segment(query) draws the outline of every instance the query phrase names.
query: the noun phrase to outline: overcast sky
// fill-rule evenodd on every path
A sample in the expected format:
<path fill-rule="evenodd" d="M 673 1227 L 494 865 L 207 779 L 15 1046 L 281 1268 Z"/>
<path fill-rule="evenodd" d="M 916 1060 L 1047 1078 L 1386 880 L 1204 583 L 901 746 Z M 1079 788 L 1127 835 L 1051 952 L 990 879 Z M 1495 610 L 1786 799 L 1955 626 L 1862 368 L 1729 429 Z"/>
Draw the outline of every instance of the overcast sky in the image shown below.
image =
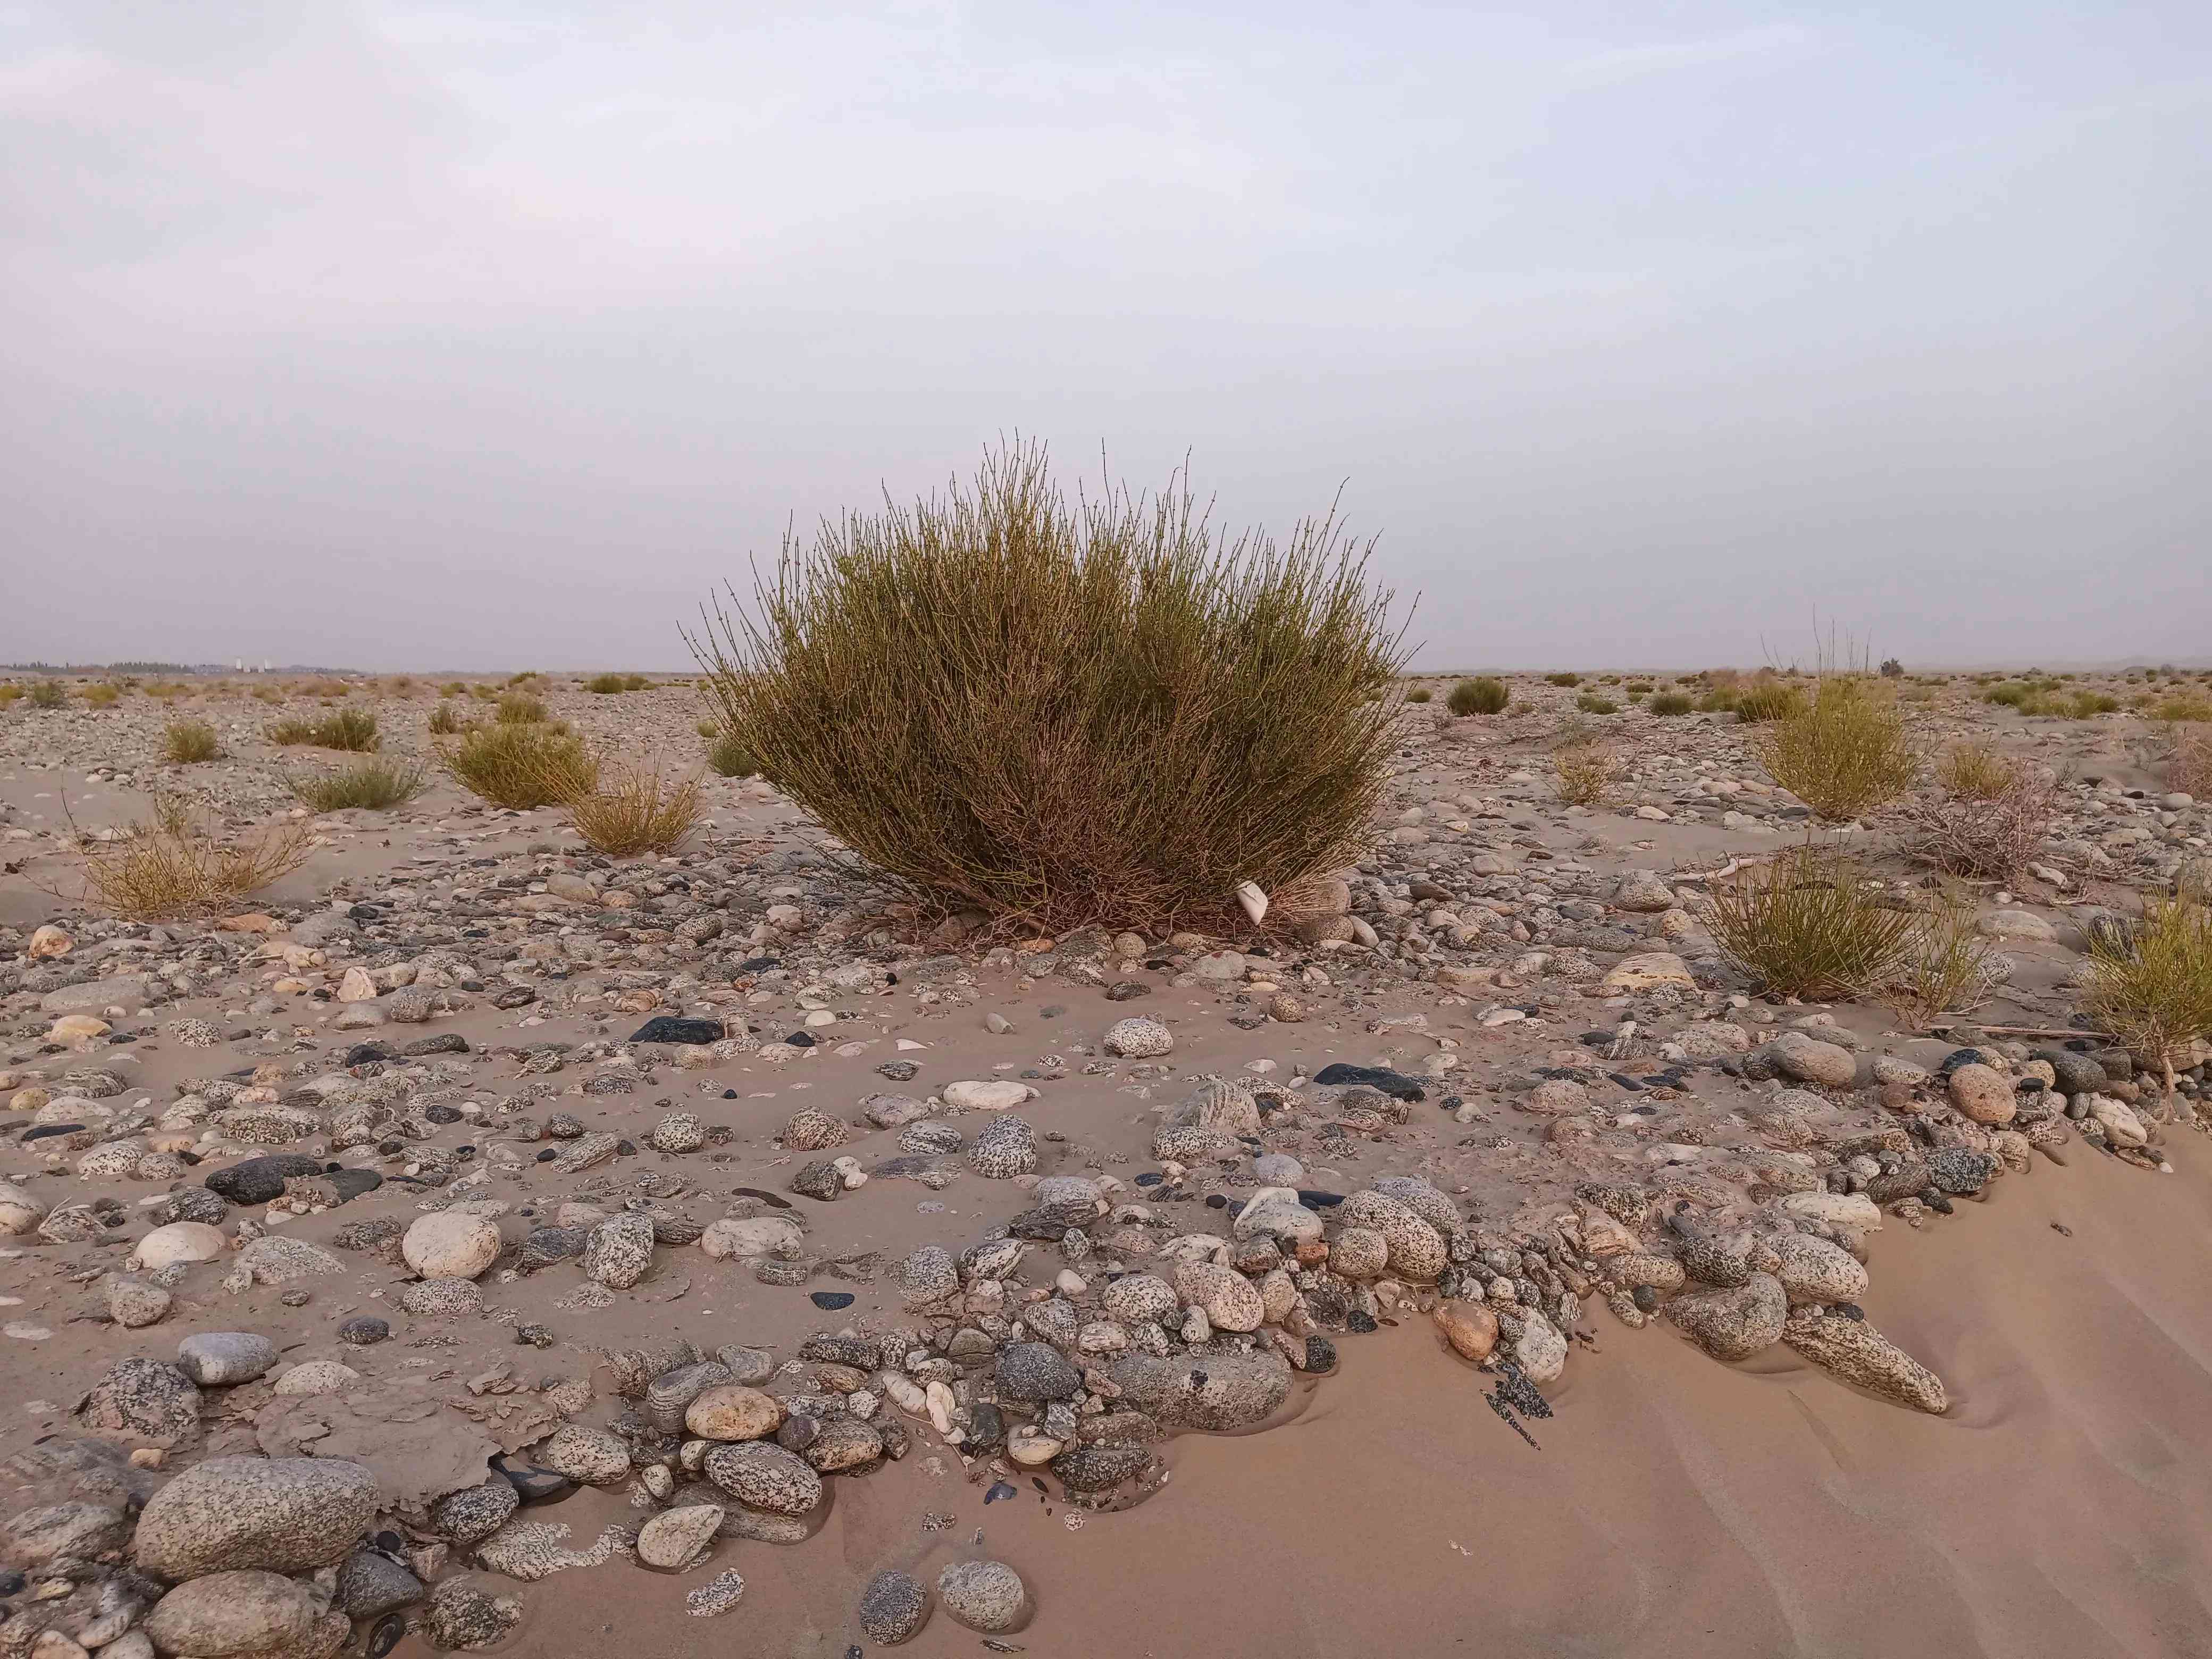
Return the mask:
<path fill-rule="evenodd" d="M 0 0 L 0 659 L 250 658 L 386 668 L 679 667 L 678 623 L 795 520 L 931 487 L 1014 429 L 1045 438 L 1070 473 L 1158 483 L 1185 453 L 1222 520 L 1279 528 L 1336 495 L 1406 594 L 1431 665 L 1700 665 L 1809 655 L 1815 615 L 1911 662 L 2202 659 L 2212 653 L 2212 8 L 2199 1 L 1887 0 L 1798 8 L 1700 0 L 1526 6 L 1265 3 L 384 3 Z"/>

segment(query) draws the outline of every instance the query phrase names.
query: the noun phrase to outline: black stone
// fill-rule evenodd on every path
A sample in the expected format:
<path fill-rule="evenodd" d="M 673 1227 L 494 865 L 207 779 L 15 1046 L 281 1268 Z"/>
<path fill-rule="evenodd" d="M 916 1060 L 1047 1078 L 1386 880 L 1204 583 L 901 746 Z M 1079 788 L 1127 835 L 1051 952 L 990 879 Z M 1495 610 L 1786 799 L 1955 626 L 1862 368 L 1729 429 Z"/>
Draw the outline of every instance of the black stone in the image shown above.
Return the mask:
<path fill-rule="evenodd" d="M 390 1334 L 390 1327 L 384 1319 L 365 1316 L 349 1320 L 341 1325 L 337 1334 L 339 1340 L 352 1346 L 373 1346 L 386 1340 Z"/>
<path fill-rule="evenodd" d="M 82 1124 L 70 1123 L 39 1126 L 27 1130 L 21 1138 L 21 1144 L 27 1145 L 37 1140 L 51 1137 L 64 1135 L 81 1131 L 86 1127 Z"/>
<path fill-rule="evenodd" d="M 447 1125 L 460 1121 L 462 1115 L 458 1109 L 448 1104 L 440 1103 L 426 1108 L 423 1115 L 431 1124 Z"/>
<path fill-rule="evenodd" d="M 343 1168 L 328 1174 L 326 1177 L 338 1193 L 340 1203 L 347 1202 L 375 1190 L 384 1183 L 384 1176 L 374 1170 Z"/>
<path fill-rule="evenodd" d="M 573 1482 L 557 1474 L 522 1462 L 507 1454 L 493 1456 L 489 1462 L 491 1472 L 507 1480 L 514 1487 L 523 1504 L 547 1502 L 562 1496 L 573 1489 Z"/>
<path fill-rule="evenodd" d="M 746 959 L 738 964 L 738 971 L 744 973 L 758 973 L 772 970 L 781 966 L 780 959 L 771 955 Z"/>
<path fill-rule="evenodd" d="M 1355 1334 L 1369 1334 L 1378 1328 L 1377 1322 L 1374 1317 L 1358 1309 L 1353 1309 L 1348 1312 L 1346 1317 L 1346 1328 Z"/>
<path fill-rule="evenodd" d="M 1104 995 L 1108 1000 L 1120 1002 L 1150 995 L 1151 987 L 1138 981 L 1120 981 L 1109 987 Z"/>
<path fill-rule="evenodd" d="M 660 1015 L 649 1019 L 629 1037 L 629 1042 L 650 1042 L 704 1046 L 720 1040 L 727 1034 L 721 1021 Z"/>
<path fill-rule="evenodd" d="M 817 1306 L 825 1310 L 840 1310 L 851 1305 L 855 1298 L 852 1293 L 841 1291 L 818 1291 L 810 1293 L 810 1300 Z"/>
<path fill-rule="evenodd" d="M 349 919 L 357 922 L 371 922 L 383 920 L 384 911 L 379 907 L 364 902 L 350 906 L 347 913 Z"/>
<path fill-rule="evenodd" d="M 1315 1374 L 1325 1374 L 1334 1371 L 1337 1364 L 1337 1354 L 1334 1344 L 1320 1335 L 1310 1335 L 1306 1340 L 1306 1371 Z"/>
<path fill-rule="evenodd" d="M 789 1045 L 800 1048 L 809 1048 L 816 1046 L 816 1039 L 810 1034 L 803 1030 L 791 1034 L 783 1040 Z"/>
<path fill-rule="evenodd" d="M 969 1408 L 969 1427 L 964 1449 L 979 1453 L 994 1451 L 1004 1443 L 1006 1430 L 1003 1414 L 996 1405 L 987 1402 L 978 1402 Z"/>
<path fill-rule="evenodd" d="M 405 1057 L 416 1057 L 445 1054 L 457 1054 L 471 1052 L 466 1038 L 458 1032 L 446 1032 L 421 1038 L 406 1045 L 400 1053 Z"/>
<path fill-rule="evenodd" d="M 341 1062 L 342 1066 L 349 1067 L 387 1060 L 393 1057 L 392 1051 L 383 1044 L 372 1042 L 358 1044 L 349 1049 Z"/>
<path fill-rule="evenodd" d="M 325 1167 L 321 1160 L 301 1154 L 272 1154 L 252 1158 L 208 1176 L 203 1184 L 232 1203 L 244 1205 L 269 1203 L 283 1195 L 287 1178 L 323 1175 Z"/>
<path fill-rule="evenodd" d="M 892 1060 L 878 1065 L 875 1069 L 878 1073 L 890 1080 L 899 1082 L 909 1081 L 917 1075 L 920 1068 L 916 1063 L 902 1060 Z"/>
<path fill-rule="evenodd" d="M 395 1613 L 387 1615 L 378 1622 L 372 1630 L 366 1649 L 367 1659 L 383 1659 L 392 1651 L 407 1633 L 407 1621 L 404 1616 Z"/>
<path fill-rule="evenodd" d="M 1322 1068 L 1313 1079 L 1316 1084 L 1326 1086 L 1358 1085 L 1374 1087 L 1400 1100 L 1419 1102 L 1425 1099 L 1425 1091 L 1421 1081 L 1387 1067 L 1360 1066 L 1338 1061 Z"/>
<path fill-rule="evenodd" d="M 1332 1207 L 1342 1202 L 1345 1195 L 1311 1189 L 1297 1189 L 1297 1195 L 1301 1204 L 1311 1208 L 1326 1208 Z"/>

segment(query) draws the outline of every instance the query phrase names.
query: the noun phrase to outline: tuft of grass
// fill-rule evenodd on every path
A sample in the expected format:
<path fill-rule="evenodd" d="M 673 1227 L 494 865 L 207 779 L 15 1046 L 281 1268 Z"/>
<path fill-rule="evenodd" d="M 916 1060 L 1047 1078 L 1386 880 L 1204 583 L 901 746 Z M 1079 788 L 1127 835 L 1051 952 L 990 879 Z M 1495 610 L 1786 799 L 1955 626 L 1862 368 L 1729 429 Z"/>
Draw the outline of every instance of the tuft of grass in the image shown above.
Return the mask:
<path fill-rule="evenodd" d="M 386 810 L 416 798 L 427 786 L 427 774 L 422 765 L 380 756 L 360 761 L 331 773 L 295 775 L 287 780 L 297 798 L 319 813 L 349 809 Z"/>
<path fill-rule="evenodd" d="M 172 921 L 223 914 L 304 864 L 310 854 L 308 826 L 302 821 L 279 824 L 249 838 L 227 838 L 209 833 L 194 822 L 191 809 L 179 797 L 155 796 L 153 817 L 130 826 L 118 840 L 88 848 L 82 854 L 83 898 L 118 916 L 137 921 Z"/>
<path fill-rule="evenodd" d="M 26 688 L 12 683 L 0 684 L 0 709 L 5 709 L 27 695 Z"/>
<path fill-rule="evenodd" d="M 578 738 L 546 723 L 498 723 L 466 729 L 459 744 L 442 756 L 443 766 L 459 784 L 489 804 L 520 810 L 563 804 L 595 790 L 600 772 L 598 760 Z"/>
<path fill-rule="evenodd" d="M 1783 720 L 1802 707 L 1803 698 L 1800 689 L 1775 679 L 1757 679 L 1734 688 L 1732 706 L 1740 723 L 1767 723 Z"/>
<path fill-rule="evenodd" d="M 1947 750 L 1936 763 L 1936 782 L 1949 795 L 1969 800 L 1992 800 L 2002 793 L 2014 781 L 2014 769 L 2011 763 L 1987 744 L 1969 741 Z"/>
<path fill-rule="evenodd" d="M 2166 763 L 2166 778 L 2169 789 L 2189 793 L 2201 801 L 2212 799 L 2212 733 L 2192 732 L 2181 734 Z"/>
<path fill-rule="evenodd" d="M 1856 860 L 1845 854 L 1807 843 L 1719 884 L 1713 891 L 1713 934 L 1724 955 L 1769 993 L 1811 1000 L 1844 1000 L 1888 981 L 1907 959 L 1917 921 L 1913 913 L 1881 904 Z"/>
<path fill-rule="evenodd" d="M 583 689 L 588 692 L 601 695 L 617 695 L 631 689 L 629 678 L 618 673 L 601 673 L 592 677 L 583 683 Z"/>
<path fill-rule="evenodd" d="M 2170 1087 L 2175 1058 L 2195 1039 L 2212 1036 L 2212 914 L 2201 887 L 2185 885 L 2172 896 L 2146 902 L 2140 920 L 2124 929 L 2091 931 L 2086 1007 L 2144 1064 L 2164 1070 Z"/>
<path fill-rule="evenodd" d="M 104 709 L 112 707 L 119 699 L 122 694 L 121 689 L 114 684 L 102 682 L 87 686 L 81 695 L 88 707 L 96 709 Z"/>
<path fill-rule="evenodd" d="M 1589 806 L 1601 802 L 1620 769 L 1620 758 L 1612 745 L 1601 738 L 1577 737 L 1555 749 L 1552 757 L 1555 774 L 1554 787 L 1560 799 L 1571 804 Z"/>
<path fill-rule="evenodd" d="M 1946 883 L 1911 932 L 1905 951 L 1886 989 L 1887 1000 L 1911 1024 L 1924 1024 L 1941 1013 L 1967 1013 L 1987 1001 L 1999 982 L 1994 947 L 1976 931 L 1977 904 L 1971 889 Z"/>
<path fill-rule="evenodd" d="M 346 708 L 314 720 L 295 716 L 272 721 L 264 731 L 268 741 L 278 746 L 313 746 L 348 752 L 373 752 L 381 745 L 376 715 L 368 709 Z"/>
<path fill-rule="evenodd" d="M 1459 681 L 1447 696 L 1447 706 L 1454 715 L 1496 714 L 1503 712 L 1510 704 L 1510 694 L 1507 686 L 1497 678 L 1486 676 Z"/>
<path fill-rule="evenodd" d="M 2212 698 L 2197 693 L 2185 691 L 2171 694 L 2153 704 L 2148 711 L 2150 717 L 2163 721 L 2176 723 L 2212 722 Z"/>
<path fill-rule="evenodd" d="M 1887 684 L 1876 678 L 1847 672 L 1822 673 L 1809 699 L 1802 699 L 1753 739 L 1753 750 L 1776 781 L 1810 806 L 1818 817 L 1832 822 L 1855 818 L 1910 790 L 1920 770 L 1920 755 L 1907 727 L 1902 708 Z"/>
<path fill-rule="evenodd" d="M 658 764 L 650 768 L 623 768 L 613 787 L 580 795 L 568 803 L 572 821 L 586 842 L 600 854 L 617 858 L 673 852 L 693 833 L 704 810 L 696 775 L 672 781 L 664 778 Z"/>
<path fill-rule="evenodd" d="M 427 731 L 434 735 L 456 735 L 469 728 L 470 723 L 456 712 L 452 703 L 442 702 L 432 710 L 427 722 Z"/>
<path fill-rule="evenodd" d="M 1429 688 L 1422 687 L 1414 689 L 1406 693 L 1406 701 L 1410 703 L 1426 704 L 1432 700 L 1432 692 Z"/>
<path fill-rule="evenodd" d="M 524 725 L 547 722 L 550 718 L 547 705 L 538 697 L 522 690 L 511 690 L 500 695 L 495 717 L 501 724 Z"/>
<path fill-rule="evenodd" d="M 1576 707 L 1582 713 L 1596 715 L 1607 715 L 1619 713 L 1620 706 L 1607 697 L 1593 692 L 1586 692 L 1577 696 Z"/>
<path fill-rule="evenodd" d="M 1693 701 L 1686 693 L 1670 690 L 1653 696 L 1646 706 L 1652 715 L 1662 717 L 1674 717 L 1686 715 L 1692 711 Z"/>
<path fill-rule="evenodd" d="M 1382 696 L 1407 655 L 1388 618 L 1391 596 L 1368 586 L 1365 549 L 1350 543 L 1333 516 L 1300 523 L 1285 548 L 1255 532 L 1232 541 L 1212 529 L 1182 482 L 1156 500 L 1118 487 L 1076 502 L 1053 482 L 1042 447 L 1021 444 L 986 457 L 975 481 L 937 497 L 825 523 L 809 546 L 788 541 L 776 574 L 735 617 L 720 611 L 694 645 L 708 697 L 728 729 L 745 734 L 769 775 L 844 842 L 929 899 L 1051 929 L 1093 920 L 1148 930 L 1243 927 L 1233 893 L 1243 880 L 1273 893 L 1337 868 L 1366 836 L 1395 740 L 1396 699 Z"/>
<path fill-rule="evenodd" d="M 212 725 L 204 720 L 187 720 L 169 722 L 164 731 L 164 750 L 167 759 L 174 764 L 191 764 L 214 761 L 222 752 L 217 733 Z"/>
<path fill-rule="evenodd" d="M 68 693 L 63 682 L 49 678 L 38 681 L 30 690 L 29 701 L 33 708 L 46 710 L 55 710 L 66 707 Z"/>
<path fill-rule="evenodd" d="M 1547 683 L 1559 687 L 1573 687 L 1580 684 L 1582 678 L 1577 672 L 1559 672 L 1547 674 L 1543 677 Z"/>

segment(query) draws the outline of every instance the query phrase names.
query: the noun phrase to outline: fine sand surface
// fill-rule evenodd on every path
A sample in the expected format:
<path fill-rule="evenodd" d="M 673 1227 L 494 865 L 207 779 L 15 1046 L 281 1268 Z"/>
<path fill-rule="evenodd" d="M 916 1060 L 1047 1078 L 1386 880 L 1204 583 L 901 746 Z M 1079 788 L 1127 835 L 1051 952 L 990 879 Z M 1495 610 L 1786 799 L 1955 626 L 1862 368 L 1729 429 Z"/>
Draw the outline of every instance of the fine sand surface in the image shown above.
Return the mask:
<path fill-rule="evenodd" d="M 2080 1147 L 2067 1166 L 2001 1184 L 1955 1224 L 1917 1233 L 1893 1223 L 1874 1242 L 1869 1317 L 1947 1379 L 1953 1407 L 1934 1419 L 1863 1396 L 1776 1350 L 1751 1364 L 1723 1370 L 1662 1328 L 1637 1334 L 1601 1326 L 1602 1352 L 1571 1365 L 1532 1451 L 1484 1406 L 1479 1374 L 1448 1355 L 1422 1319 L 1344 1345 L 1342 1373 L 1305 1390 L 1301 1415 L 1260 1435 L 1177 1439 L 1171 1484 L 1133 1511 L 1089 1516 L 1076 1532 L 1030 1488 L 986 1508 L 982 1487 L 924 1475 L 918 1459 L 842 1484 L 825 1534 L 802 1548 L 741 1551 L 750 1604 L 719 1629 L 685 1619 L 674 1595 L 609 1595 L 607 1574 L 567 1573 L 536 1587 L 517 1649 L 557 1656 L 614 1650 L 641 1659 L 708 1651 L 836 1656 L 854 1642 L 848 1576 L 904 1565 L 926 1576 L 969 1553 L 1009 1560 L 1049 1606 L 1049 1630 L 1011 1638 L 1036 1655 L 1290 1659 L 1334 1655 L 1808 1656 L 2174 1656 L 2212 1653 L 2212 1276 L 2203 1255 L 2212 1222 L 2212 1162 L 2192 1139 L 2173 1148 L 2176 1176 L 2153 1178 Z M 977 1653 L 979 1638 L 939 1614 L 904 1653 Z M 903 1536 L 918 1505 L 957 1515 L 934 1549 Z"/>

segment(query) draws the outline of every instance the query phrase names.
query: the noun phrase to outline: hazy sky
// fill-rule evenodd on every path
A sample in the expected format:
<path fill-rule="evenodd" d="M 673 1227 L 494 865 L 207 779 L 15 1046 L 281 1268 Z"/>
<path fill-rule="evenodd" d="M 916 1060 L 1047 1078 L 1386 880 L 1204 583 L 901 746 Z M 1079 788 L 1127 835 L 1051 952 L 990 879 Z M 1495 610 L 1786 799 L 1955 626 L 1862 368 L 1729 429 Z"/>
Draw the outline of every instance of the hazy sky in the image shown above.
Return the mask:
<path fill-rule="evenodd" d="M 963 472 L 1001 431 L 1044 437 L 1069 472 L 1158 482 L 1186 453 L 1223 519 L 1280 528 L 1343 489 L 1436 665 L 1697 665 L 1808 654 L 1814 614 L 1912 662 L 2205 657 L 2212 652 L 2212 7 L 2200 1 L 1885 0 L 1796 8 L 1689 0 L 1531 6 L 1267 3 L 398 3 L 0 0 L 0 658 L 258 658 L 384 668 L 683 665 L 676 626 L 786 525 Z"/>

